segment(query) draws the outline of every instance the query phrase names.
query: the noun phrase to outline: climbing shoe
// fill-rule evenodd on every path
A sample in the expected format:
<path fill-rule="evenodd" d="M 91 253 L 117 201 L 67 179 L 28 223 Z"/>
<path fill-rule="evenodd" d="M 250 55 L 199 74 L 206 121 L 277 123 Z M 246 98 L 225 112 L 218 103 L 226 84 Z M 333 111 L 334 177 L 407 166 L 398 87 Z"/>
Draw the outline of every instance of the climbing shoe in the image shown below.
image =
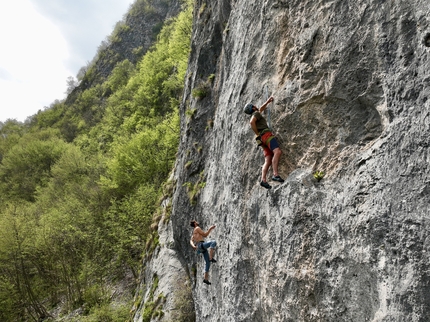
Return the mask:
<path fill-rule="evenodd" d="M 272 176 L 272 179 L 273 181 L 282 182 L 280 183 L 284 182 L 284 178 L 283 180 L 279 175 L 277 176 Z"/>
<path fill-rule="evenodd" d="M 211 284 L 208 280 L 204 279 L 203 282 L 204 283 L 208 285 L 212 285 Z"/>
<path fill-rule="evenodd" d="M 267 182 L 261 181 L 260 184 L 261 186 L 267 189 L 271 189 L 271 187 Z"/>
<path fill-rule="evenodd" d="M 210 262 L 215 263 L 217 262 L 213 257 L 210 261 Z"/>

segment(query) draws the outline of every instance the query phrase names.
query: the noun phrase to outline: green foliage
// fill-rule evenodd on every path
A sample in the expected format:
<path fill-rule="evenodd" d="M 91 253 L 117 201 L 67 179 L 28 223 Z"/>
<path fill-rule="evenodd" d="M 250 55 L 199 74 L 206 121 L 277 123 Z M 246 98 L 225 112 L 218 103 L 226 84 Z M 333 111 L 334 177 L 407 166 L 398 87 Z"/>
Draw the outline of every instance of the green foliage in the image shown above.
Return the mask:
<path fill-rule="evenodd" d="M 206 8 L 206 3 L 202 3 L 202 4 L 199 10 L 199 16 L 203 14 Z"/>
<path fill-rule="evenodd" d="M 0 321 L 19 321 L 19 311 L 17 311 L 16 303 L 20 301 L 19 295 L 10 280 L 8 280 L 7 276 L 2 274 L 0 277 Z"/>
<path fill-rule="evenodd" d="M 195 98 L 202 99 L 207 96 L 207 89 L 206 87 L 201 85 L 201 86 L 198 87 L 193 89 L 192 92 L 192 96 Z"/>
<path fill-rule="evenodd" d="M 27 134 L 22 137 L 17 144 L 10 148 L 4 156 L 0 168 L 0 189 L 2 193 L 1 199 L 16 200 L 22 199 L 28 201 L 34 201 L 34 194 L 38 186 L 45 186 L 50 176 L 50 169 L 61 156 L 67 144 L 54 137 L 44 138 L 42 134 L 41 140 L 32 134 Z"/>
<path fill-rule="evenodd" d="M 37 224 L 37 219 L 32 212 L 28 211 L 26 205 L 18 206 L 14 205 L 6 208 L 2 213 L 0 217 L 0 269 L 2 276 L 0 294 L 0 303 L 4 303 L 7 307 L 1 308 L 2 314 L 10 315 L 12 321 L 12 316 L 15 316 L 19 321 L 25 309 L 41 316 L 47 314 L 46 309 L 42 303 L 41 299 L 50 295 L 45 285 L 39 282 L 39 277 L 34 275 L 39 269 L 33 262 L 38 260 L 34 253 L 34 228 Z M 38 299 L 33 295 L 38 294 Z M 9 290 L 10 294 L 4 293 Z"/>
<path fill-rule="evenodd" d="M 202 99 L 208 95 L 211 86 L 215 77 L 215 74 L 210 74 L 207 78 L 207 80 L 203 82 L 200 82 L 198 86 L 192 90 L 192 96 L 195 98 L 200 99 L 198 100 Z"/>
<path fill-rule="evenodd" d="M 76 322 L 123 322 L 131 321 L 129 310 L 129 307 L 131 307 L 131 304 L 126 304 L 114 306 L 110 304 L 106 303 L 105 304 L 92 308 L 88 316 L 78 317 L 80 318 Z"/>
<path fill-rule="evenodd" d="M 24 134 L 26 129 L 23 124 L 15 120 L 9 120 L 5 122 L 0 122 L 0 162 L 1 162 L 5 154 L 15 145 L 19 142 L 20 137 Z"/>
<path fill-rule="evenodd" d="M 165 223 L 169 222 L 171 216 L 172 210 L 172 205 L 171 200 L 167 206 L 166 205 L 165 214 L 164 220 L 163 222 Z"/>
<path fill-rule="evenodd" d="M 192 6 L 188 6 L 177 18 L 169 20 L 159 34 L 158 41 L 142 59 L 137 66 L 135 71 L 129 73 L 130 77 L 126 85 L 117 88 L 109 97 L 106 102 L 106 112 L 100 125 L 90 131 L 90 138 L 94 138 L 91 144 L 100 143 L 94 148 L 100 148 L 106 151 L 111 150 L 111 146 L 118 137 L 128 140 L 130 136 L 151 127 L 165 119 L 167 114 L 177 113 L 179 102 L 183 89 L 183 83 L 185 75 L 190 47 L 191 24 L 192 18 Z"/>
<path fill-rule="evenodd" d="M 139 47 L 134 48 L 132 51 L 133 54 L 138 57 L 141 57 L 144 52 L 144 50 L 143 46 L 139 46 Z"/>
<path fill-rule="evenodd" d="M 179 118 L 178 107 L 181 96 L 190 47 L 193 2 L 188 5 L 178 17 L 169 20 L 159 32 L 158 41 L 135 67 L 127 59 L 117 64 L 110 75 L 98 84 L 94 81 L 97 74 L 94 64 L 89 64 L 84 75 L 78 77 L 82 85 L 77 86 L 63 102 L 57 101 L 24 124 L 10 120 L 0 125 L 0 321 L 38 320 L 48 316 L 48 310 L 60 303 L 64 314 L 79 307 L 84 308 L 85 316 L 80 316 L 76 321 L 130 321 L 127 305 L 112 306 L 105 282 L 121 278 L 126 273 L 132 272 L 136 278 L 145 252 L 151 253 L 159 244 L 157 228 L 162 212 L 157 210 L 159 201 L 172 196 L 175 182 L 164 185 L 173 167 L 179 142 Z M 164 296 L 155 297 L 156 279 L 146 309 L 150 317 L 162 317 Z M 153 9 L 146 0 L 137 0 L 149 12 Z M 100 55 L 108 59 L 110 55 L 102 45 Z M 116 35 L 120 36 L 127 26 L 119 25 Z M 167 219 L 171 209 L 171 202 L 165 210 Z"/>
<path fill-rule="evenodd" d="M 121 40 L 121 34 L 128 31 L 130 28 L 130 26 L 125 24 L 124 21 L 120 21 L 118 22 L 117 22 L 111 35 L 108 37 L 111 42 L 120 42 Z"/>
<path fill-rule="evenodd" d="M 135 2 L 129 11 L 129 14 L 132 15 L 137 15 L 138 13 L 143 11 L 144 12 L 148 14 L 154 14 L 155 12 L 155 8 L 151 5 L 150 1 L 146 0 L 136 0 Z"/>
<path fill-rule="evenodd" d="M 164 185 L 163 186 L 163 198 L 168 197 L 172 197 L 176 186 L 176 182 L 177 181 L 169 179 L 171 180 L 166 181 Z"/>
<path fill-rule="evenodd" d="M 153 280 L 148 298 L 143 307 L 142 320 L 144 322 L 150 322 L 152 318 L 161 318 L 164 314 L 162 310 L 165 301 L 165 297 L 161 292 L 155 301 L 154 299 L 154 294 L 158 287 L 159 278 L 155 273 L 153 279 Z"/>
<path fill-rule="evenodd" d="M 171 115 L 153 128 L 148 128 L 133 136 L 126 141 L 117 142 L 114 147 L 116 153 L 112 160 L 107 163 L 108 176 L 103 180 L 107 187 L 117 190 L 122 195 L 132 192 L 139 184 L 157 184 L 166 180 L 175 160 L 176 148 L 179 141 L 179 132 L 175 132 L 179 125 L 179 118 L 177 113 Z"/>
<path fill-rule="evenodd" d="M 316 171 L 313 175 L 314 178 L 318 181 L 320 181 L 325 175 L 326 174 L 322 171 Z"/>
<path fill-rule="evenodd" d="M 106 96 L 117 91 L 122 87 L 126 85 L 131 76 L 133 76 L 135 70 L 133 64 L 128 60 L 124 60 L 116 65 L 111 74 L 107 80 L 103 85 L 104 89 L 104 95 Z"/>
<path fill-rule="evenodd" d="M 33 124 L 37 125 L 37 127 L 42 128 L 51 128 L 55 126 L 56 124 L 61 118 L 65 113 L 66 107 L 64 103 L 57 101 L 56 101 L 48 108 L 43 111 L 39 111 L 34 117 L 32 121 Z"/>
<path fill-rule="evenodd" d="M 185 114 L 188 118 L 192 119 L 194 117 L 196 110 L 196 109 L 187 108 L 185 112 Z"/>
<path fill-rule="evenodd" d="M 83 293 L 83 300 L 86 304 L 88 308 L 89 306 L 90 308 L 99 306 L 100 305 L 105 302 L 106 302 L 107 298 L 100 284 L 96 284 L 89 286 Z"/>
<path fill-rule="evenodd" d="M 138 266 L 141 255 L 145 248 L 145 243 L 149 236 L 151 236 L 150 227 L 152 215 L 156 209 L 156 203 L 159 193 L 154 186 L 140 186 L 136 193 L 124 199 L 115 202 L 104 216 L 105 224 L 109 227 L 108 236 L 112 243 L 112 249 L 116 256 L 116 265 L 121 268 L 124 264 L 128 266 L 137 279 Z"/>
<path fill-rule="evenodd" d="M 190 202 L 193 205 L 195 205 L 197 201 L 197 197 L 198 197 L 202 189 L 206 186 L 206 182 L 203 181 L 204 177 L 204 171 L 202 171 L 199 175 L 198 179 L 195 183 L 189 182 L 184 183 L 183 186 L 187 188 L 187 190 Z"/>
<path fill-rule="evenodd" d="M 193 160 L 192 162 L 191 160 L 187 162 L 184 167 L 185 169 L 189 169 L 191 166 L 193 162 Z"/>

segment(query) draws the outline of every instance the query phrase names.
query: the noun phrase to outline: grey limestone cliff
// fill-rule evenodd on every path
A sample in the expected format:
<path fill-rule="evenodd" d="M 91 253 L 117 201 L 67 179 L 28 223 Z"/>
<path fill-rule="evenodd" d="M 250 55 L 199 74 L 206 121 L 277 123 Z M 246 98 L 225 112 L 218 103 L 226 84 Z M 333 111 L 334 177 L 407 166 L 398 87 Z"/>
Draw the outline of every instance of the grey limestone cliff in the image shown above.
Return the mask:
<path fill-rule="evenodd" d="M 172 238 L 169 248 L 182 267 L 178 270 L 190 279 L 197 321 L 358 321 L 430 321 L 430 186 L 430 102 L 430 0 L 292 0 L 288 1 L 198 0 L 196 5 L 190 62 L 182 108 L 181 140 L 175 172 L 176 185 L 170 222 Z M 263 154 L 255 144 L 248 117 L 241 110 L 246 103 L 263 104 L 266 89 L 276 99 L 269 109 L 271 123 L 283 150 L 279 172 L 287 179 L 282 185 L 274 182 L 271 191 L 259 186 Z M 211 235 L 218 242 L 217 259 L 210 272 L 211 287 L 202 283 L 203 259 L 195 254 L 189 244 L 191 230 L 189 219 L 197 219 L 205 229 L 212 224 L 218 225 Z M 311 175 L 316 171 L 325 171 L 325 177 L 319 182 Z M 191 95 L 198 88 L 207 95 Z"/>

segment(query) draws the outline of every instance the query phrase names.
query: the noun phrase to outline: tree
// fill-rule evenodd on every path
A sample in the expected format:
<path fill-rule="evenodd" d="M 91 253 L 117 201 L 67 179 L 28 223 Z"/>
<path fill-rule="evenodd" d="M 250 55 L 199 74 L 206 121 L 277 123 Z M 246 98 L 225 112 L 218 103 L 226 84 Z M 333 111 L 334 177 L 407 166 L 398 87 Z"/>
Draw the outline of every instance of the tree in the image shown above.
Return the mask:
<path fill-rule="evenodd" d="M 79 85 L 79 81 L 72 76 L 69 76 L 66 81 L 67 87 L 65 94 L 68 95 Z"/>
<path fill-rule="evenodd" d="M 18 143 L 20 138 L 27 130 L 23 123 L 19 122 L 15 120 L 10 120 L 10 119 L 5 122 L 0 122 L 0 163 L 4 156 L 12 147 Z"/>
<path fill-rule="evenodd" d="M 115 189 L 121 197 L 131 193 L 141 184 L 159 186 L 167 177 L 173 165 L 176 155 L 179 138 L 179 120 L 178 113 L 172 113 L 170 116 L 153 128 L 148 128 L 134 135 L 128 140 L 119 140 L 114 146 L 115 155 L 107 164 L 107 176 L 103 181 L 106 186 Z"/>
<path fill-rule="evenodd" d="M 192 4 L 186 11 L 165 25 L 159 35 L 158 42 L 135 68 L 128 60 L 119 63 L 104 83 L 90 86 L 96 74 L 95 66 L 87 65 L 77 77 L 88 86 L 75 91 L 63 102 L 58 101 L 36 115 L 26 124 L 9 121 L 0 125 L 0 320 L 11 321 L 37 320 L 47 314 L 45 308 L 64 299 L 68 310 L 85 305 L 87 312 L 103 312 L 97 308 L 103 304 L 98 297 L 98 291 L 103 289 L 106 278 L 114 279 L 131 270 L 136 277 L 148 236 L 153 236 L 152 218 L 156 213 L 161 193 L 160 188 L 170 173 L 175 160 L 179 139 L 179 117 L 178 108 L 188 59 L 192 16 Z M 69 78 L 70 91 L 76 84 L 76 80 Z"/>
<path fill-rule="evenodd" d="M 20 316 L 19 320 L 24 319 L 24 312 L 31 316 L 34 321 L 48 316 L 47 310 L 41 301 L 45 293 L 39 286 L 39 277 L 36 273 L 37 269 L 30 258 L 33 247 L 33 230 L 36 224 L 36 218 L 29 213 L 26 204 L 19 206 L 13 205 L 7 208 L 0 216 L 0 270 L 2 273 L 2 279 L 0 285 L 0 303 L 4 303 L 6 312 L 9 310 L 9 315 Z M 2 297 L 8 290 L 12 292 L 10 294 L 13 303 Z M 17 312 L 10 312 L 11 306 L 19 311 Z"/>
<path fill-rule="evenodd" d="M 60 157 L 66 145 L 63 141 L 55 138 L 46 139 L 37 139 L 31 134 L 27 134 L 20 139 L 18 144 L 14 145 L 4 156 L 0 168 L 0 185 L 1 199 L 17 200 L 22 199 L 29 201 L 34 201 L 34 194 L 37 187 L 45 185 L 50 176 L 50 170 L 53 165 Z"/>

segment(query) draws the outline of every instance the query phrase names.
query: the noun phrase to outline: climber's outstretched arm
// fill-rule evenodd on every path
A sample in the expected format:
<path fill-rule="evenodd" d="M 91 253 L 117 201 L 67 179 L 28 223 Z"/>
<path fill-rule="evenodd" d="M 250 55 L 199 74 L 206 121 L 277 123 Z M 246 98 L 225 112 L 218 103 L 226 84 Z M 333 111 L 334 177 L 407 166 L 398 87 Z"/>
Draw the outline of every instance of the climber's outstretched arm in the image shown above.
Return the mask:
<path fill-rule="evenodd" d="M 274 99 L 272 95 L 271 97 L 269 97 L 267 101 L 259 108 L 259 112 L 261 113 L 267 108 L 268 104 L 272 102 Z"/>

